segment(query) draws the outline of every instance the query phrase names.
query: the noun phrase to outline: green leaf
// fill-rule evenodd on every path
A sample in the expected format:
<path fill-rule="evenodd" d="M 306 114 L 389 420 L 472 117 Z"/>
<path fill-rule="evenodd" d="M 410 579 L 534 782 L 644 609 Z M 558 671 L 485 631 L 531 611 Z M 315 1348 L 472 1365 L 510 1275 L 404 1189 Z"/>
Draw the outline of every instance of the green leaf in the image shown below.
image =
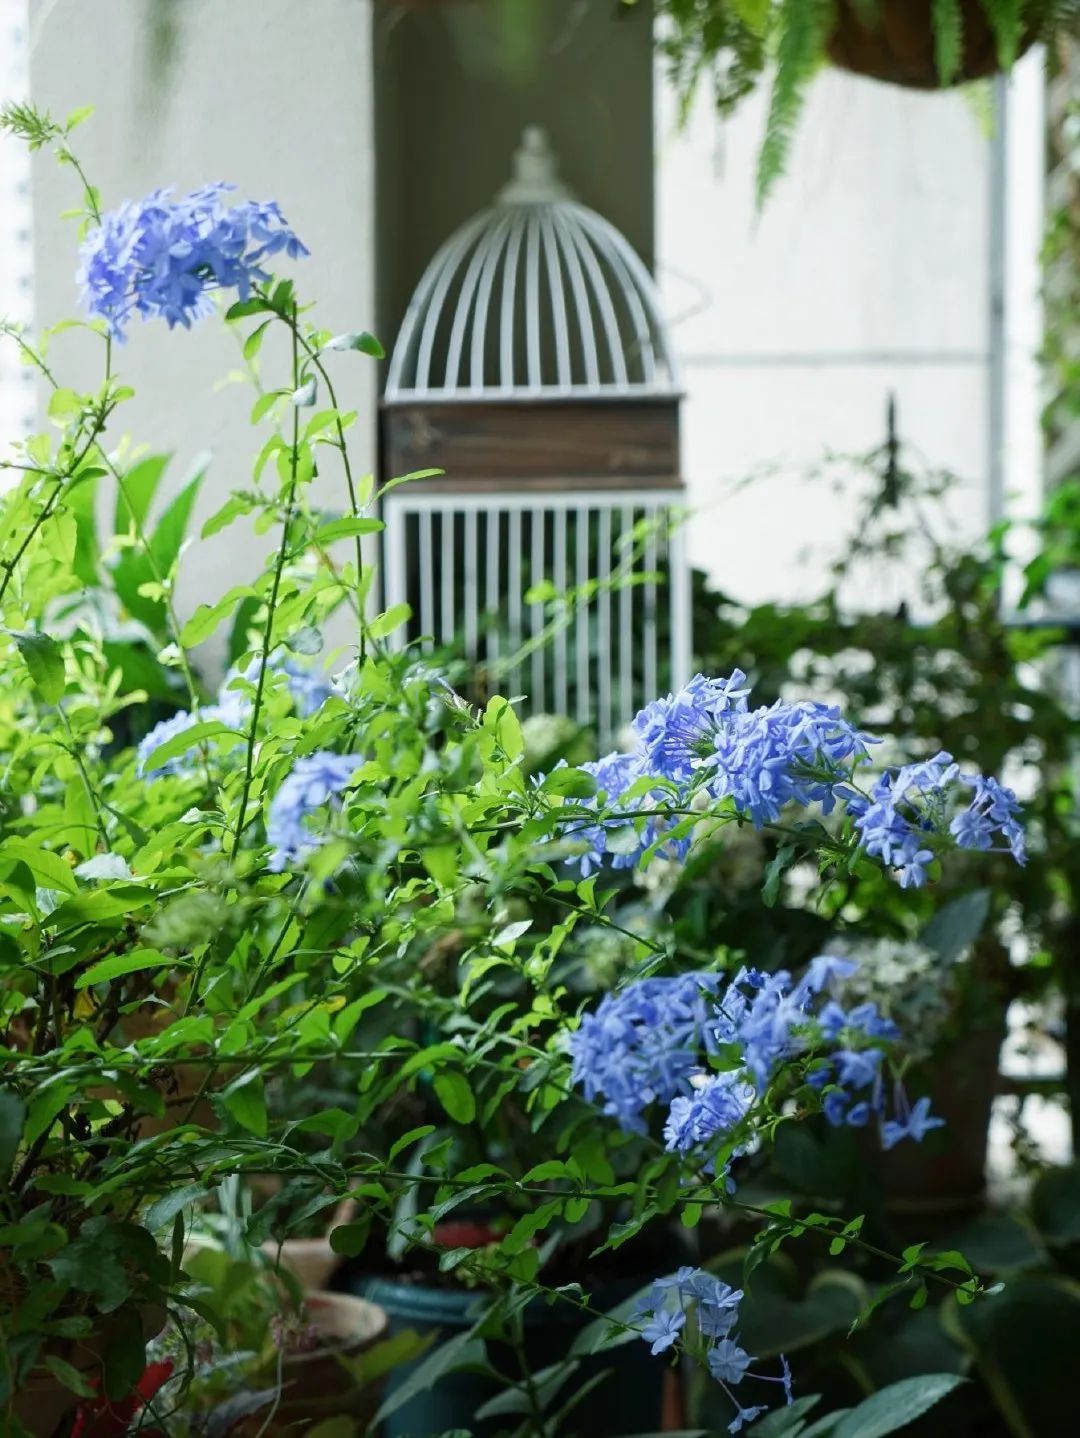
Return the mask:
<path fill-rule="evenodd" d="M 156 454 L 144 458 L 123 474 L 117 492 L 114 522 L 114 532 L 121 535 L 143 526 L 155 494 L 171 458 L 168 454 Z"/>
<path fill-rule="evenodd" d="M 157 1233 L 172 1224 L 177 1216 L 185 1207 L 200 1201 L 207 1196 L 208 1190 L 202 1183 L 188 1183 L 172 1190 L 147 1208 L 143 1216 L 143 1221 L 147 1229 L 152 1233 Z"/>
<path fill-rule="evenodd" d="M 150 551 L 160 572 L 165 575 L 170 574 L 178 558 L 186 533 L 192 510 L 206 474 L 209 463 L 208 457 L 200 461 L 191 477 L 183 486 L 163 512 L 150 540 Z"/>
<path fill-rule="evenodd" d="M 920 936 L 920 942 L 932 950 L 948 965 L 957 962 L 977 939 L 985 926 L 989 914 L 991 896 L 988 890 L 980 889 L 959 897 L 942 906 L 934 915 Z"/>
<path fill-rule="evenodd" d="M 83 1398 L 92 1398 L 96 1396 L 96 1390 L 83 1373 L 71 1364 L 52 1354 L 44 1356 L 44 1364 L 63 1387 Z"/>
<path fill-rule="evenodd" d="M 441 1072 L 434 1079 L 434 1089 L 448 1115 L 458 1123 L 471 1123 L 476 1115 L 476 1102 L 469 1083 L 461 1073 L 450 1070 Z"/>
<path fill-rule="evenodd" d="M 821 1400 L 821 1395 L 810 1394 L 799 1398 L 789 1405 L 774 1409 L 749 1429 L 749 1438 L 797 1438 L 804 1425 L 804 1420 L 809 1413 Z"/>
<path fill-rule="evenodd" d="M 923 1375 L 903 1380 L 879 1391 L 846 1414 L 833 1432 L 832 1438 L 884 1438 L 909 1424 L 943 1399 L 965 1380 L 953 1373 Z"/>
<path fill-rule="evenodd" d="M 388 636 L 411 618 L 412 614 L 411 606 L 405 602 L 392 607 L 382 614 L 375 617 L 368 626 L 368 635 L 374 639 L 380 639 Z"/>
<path fill-rule="evenodd" d="M 37 883 L 44 887 L 74 895 L 79 892 L 79 887 L 71 868 L 60 856 L 26 839 L 15 836 L 5 839 L 0 846 L 0 862 L 7 860 L 24 863 L 29 868 Z"/>
<path fill-rule="evenodd" d="M 959 71 L 963 49 L 963 28 L 959 0 L 932 0 L 932 21 L 934 36 L 935 60 L 939 78 L 943 87 L 950 85 Z"/>
<path fill-rule="evenodd" d="M 227 498 L 225 502 L 204 524 L 201 531 L 201 537 L 205 539 L 223 530 L 237 518 L 250 512 L 255 503 L 250 496 L 240 493 L 234 493 Z"/>
<path fill-rule="evenodd" d="M 225 321 L 232 322 L 253 315 L 271 311 L 274 307 L 267 301 L 258 297 L 252 297 L 245 300 L 238 301 L 229 307 L 225 314 Z"/>
<path fill-rule="evenodd" d="M 219 720 L 211 720 L 197 723 L 167 739 L 149 751 L 147 758 L 154 769 L 162 768 L 169 760 L 183 756 L 202 743 L 227 736 L 236 739 L 244 739 L 243 732 Z"/>
<path fill-rule="evenodd" d="M 388 1161 L 390 1165 L 405 1149 L 435 1133 L 435 1126 L 429 1124 L 411 1129 L 397 1139 L 391 1146 L 388 1156 Z"/>
<path fill-rule="evenodd" d="M 248 585 L 234 586 L 218 601 L 213 605 L 199 604 L 191 618 L 183 627 L 179 640 L 186 648 L 193 647 L 203 642 L 212 635 L 219 625 L 232 611 L 236 606 L 238 601 L 255 595 L 254 589 Z"/>
<path fill-rule="evenodd" d="M 63 695 L 66 686 L 63 654 L 58 644 L 48 634 L 9 631 L 25 661 L 35 688 L 46 704 L 57 704 Z"/>
<path fill-rule="evenodd" d="M 353 1258 L 359 1256 L 366 1244 L 371 1225 L 370 1217 L 368 1216 L 361 1220 L 340 1225 L 331 1230 L 329 1237 L 330 1246 L 334 1252 L 345 1257 Z"/>
<path fill-rule="evenodd" d="M 539 786 L 540 792 L 576 798 L 591 798 L 597 791 L 595 779 L 589 774 L 581 770 L 567 767 L 553 769 L 545 775 Z"/>
<path fill-rule="evenodd" d="M 50 418 L 57 420 L 62 423 L 79 415 L 85 404 L 85 399 L 76 392 L 70 389 L 61 387 L 53 390 L 48 401 L 47 412 Z"/>
<path fill-rule="evenodd" d="M 249 362 L 253 361 L 258 354 L 268 328 L 272 322 L 272 318 L 263 321 L 248 335 L 243 344 L 242 350 L 244 359 Z"/>
<path fill-rule="evenodd" d="M 84 989 L 94 984 L 107 981 L 130 973 L 170 966 L 175 962 L 156 949 L 141 949 L 127 954 L 112 956 L 94 964 L 76 980 L 75 989 Z"/>
<path fill-rule="evenodd" d="M 12 1166 L 20 1141 L 26 1116 L 26 1107 L 21 1098 L 13 1092 L 5 1089 L 0 1091 L 0 1184 L 4 1181 Z"/>
<path fill-rule="evenodd" d="M 262 1075 L 255 1069 L 243 1074 L 226 1088 L 220 1096 L 222 1105 L 234 1120 L 258 1138 L 266 1138 L 268 1130 L 268 1119 Z"/>
<path fill-rule="evenodd" d="M 362 352 L 376 359 L 384 359 L 385 352 L 381 344 L 372 334 L 365 332 L 346 332 L 333 337 L 323 346 L 323 350 L 338 351 L 354 350 Z"/>
<path fill-rule="evenodd" d="M 454 1369 L 482 1362 L 485 1356 L 484 1342 L 475 1336 L 473 1330 L 469 1329 L 459 1334 L 435 1350 L 422 1362 L 408 1374 L 383 1403 L 375 1417 L 375 1425 L 382 1424 L 395 1412 L 419 1394 L 427 1391 L 443 1376 Z"/>
<path fill-rule="evenodd" d="M 313 537 L 312 542 L 319 545 L 325 545 L 337 540 L 358 535 L 366 535 L 381 532 L 385 527 L 383 521 L 368 517 L 345 517 L 320 526 Z"/>

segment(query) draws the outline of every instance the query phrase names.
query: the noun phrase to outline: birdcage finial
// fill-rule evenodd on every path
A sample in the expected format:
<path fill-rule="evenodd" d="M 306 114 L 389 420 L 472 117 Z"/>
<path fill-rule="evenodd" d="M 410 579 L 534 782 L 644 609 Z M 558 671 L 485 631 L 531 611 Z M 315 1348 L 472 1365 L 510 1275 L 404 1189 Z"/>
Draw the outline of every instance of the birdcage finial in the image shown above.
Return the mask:
<path fill-rule="evenodd" d="M 497 204 L 510 205 L 555 203 L 572 199 L 572 192 L 559 180 L 557 160 L 551 148 L 545 131 L 540 126 L 527 126 L 523 132 L 521 143 L 514 156 L 514 178 L 498 193 Z"/>

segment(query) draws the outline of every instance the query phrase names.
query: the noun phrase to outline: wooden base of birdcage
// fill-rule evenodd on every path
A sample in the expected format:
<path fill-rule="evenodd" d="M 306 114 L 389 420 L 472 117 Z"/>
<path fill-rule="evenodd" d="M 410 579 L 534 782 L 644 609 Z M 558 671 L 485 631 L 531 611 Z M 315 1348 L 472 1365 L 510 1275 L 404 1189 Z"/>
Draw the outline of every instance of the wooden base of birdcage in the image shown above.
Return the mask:
<path fill-rule="evenodd" d="M 412 483 L 430 492 L 469 492 L 534 487 L 541 490 L 680 488 L 678 398 L 665 396 L 647 399 L 515 399 L 503 401 L 385 401 L 381 412 L 383 481 L 437 466 L 443 475 Z"/>

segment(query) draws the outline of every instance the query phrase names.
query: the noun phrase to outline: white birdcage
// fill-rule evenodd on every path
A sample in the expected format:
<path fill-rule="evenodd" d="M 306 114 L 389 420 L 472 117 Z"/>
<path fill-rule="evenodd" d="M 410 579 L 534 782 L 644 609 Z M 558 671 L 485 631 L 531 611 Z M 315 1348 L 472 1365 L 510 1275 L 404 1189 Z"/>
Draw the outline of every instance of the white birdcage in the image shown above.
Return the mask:
<path fill-rule="evenodd" d="M 414 616 L 410 637 L 461 647 L 503 692 L 524 693 L 527 710 L 570 712 L 607 742 L 659 684 L 683 682 L 690 658 L 688 579 L 679 524 L 678 380 L 651 278 L 627 240 L 604 218 L 576 201 L 561 182 L 542 131 L 528 129 L 515 159 L 515 173 L 492 207 L 464 225 L 438 251 L 416 288 L 392 354 L 383 406 L 382 468 L 384 479 L 438 466 L 445 474 L 403 485 L 385 496 L 385 583 L 387 604 L 408 601 Z M 562 608 L 544 594 L 572 596 Z"/>

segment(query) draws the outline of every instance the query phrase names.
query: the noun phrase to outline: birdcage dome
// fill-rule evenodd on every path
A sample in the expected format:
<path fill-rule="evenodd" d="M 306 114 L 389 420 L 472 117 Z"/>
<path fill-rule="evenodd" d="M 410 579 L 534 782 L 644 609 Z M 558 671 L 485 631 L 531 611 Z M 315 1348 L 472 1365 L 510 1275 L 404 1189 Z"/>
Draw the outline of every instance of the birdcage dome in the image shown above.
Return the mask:
<path fill-rule="evenodd" d="M 576 201 L 562 181 L 542 130 L 527 129 L 514 161 L 514 176 L 490 208 L 466 223 L 444 243 L 426 270 L 411 300 L 390 364 L 385 397 L 391 401 L 670 397 L 678 390 L 673 356 L 650 274 L 625 237 L 601 215 Z"/>

